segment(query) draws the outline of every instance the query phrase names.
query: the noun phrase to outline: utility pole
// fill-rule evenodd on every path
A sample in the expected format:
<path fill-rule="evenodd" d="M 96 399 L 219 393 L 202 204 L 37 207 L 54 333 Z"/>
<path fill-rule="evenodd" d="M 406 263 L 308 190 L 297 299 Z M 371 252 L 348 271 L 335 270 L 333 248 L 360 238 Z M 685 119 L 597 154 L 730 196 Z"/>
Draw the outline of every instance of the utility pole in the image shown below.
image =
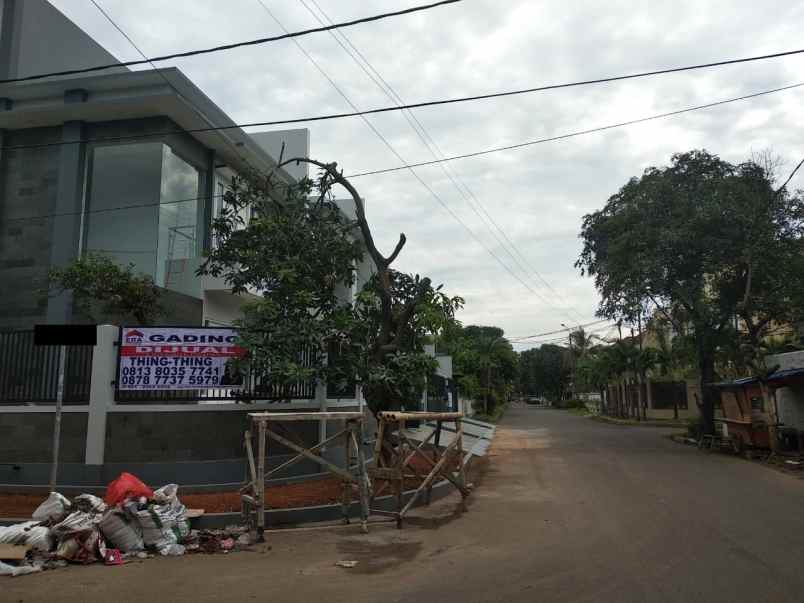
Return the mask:
<path fill-rule="evenodd" d="M 570 356 L 571 381 L 570 388 L 570 399 L 574 399 L 574 393 L 576 377 L 576 365 L 574 356 L 573 352 L 572 335 L 572 328 L 561 322 L 561 326 L 568 330 L 568 345 Z"/>
<path fill-rule="evenodd" d="M 487 367 L 487 379 L 485 396 L 484 413 L 487 417 L 489 410 L 489 402 L 491 386 L 491 362 L 492 360 L 491 355 L 494 345 L 500 341 L 504 341 L 504 337 L 500 336 L 491 341 L 488 348 Z"/>

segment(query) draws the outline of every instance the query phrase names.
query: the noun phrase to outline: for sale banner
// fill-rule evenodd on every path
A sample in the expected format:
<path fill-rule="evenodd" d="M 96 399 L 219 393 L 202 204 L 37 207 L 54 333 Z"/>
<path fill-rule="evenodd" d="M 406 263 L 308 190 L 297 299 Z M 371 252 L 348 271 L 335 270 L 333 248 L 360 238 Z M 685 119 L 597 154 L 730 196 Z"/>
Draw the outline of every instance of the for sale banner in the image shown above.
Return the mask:
<path fill-rule="evenodd" d="M 236 387 L 242 384 L 242 377 L 235 372 L 233 361 L 242 356 L 245 351 L 236 345 L 237 334 L 234 329 L 222 328 L 144 327 L 122 327 L 119 353 L 118 390 L 192 390 L 228 387 Z"/>

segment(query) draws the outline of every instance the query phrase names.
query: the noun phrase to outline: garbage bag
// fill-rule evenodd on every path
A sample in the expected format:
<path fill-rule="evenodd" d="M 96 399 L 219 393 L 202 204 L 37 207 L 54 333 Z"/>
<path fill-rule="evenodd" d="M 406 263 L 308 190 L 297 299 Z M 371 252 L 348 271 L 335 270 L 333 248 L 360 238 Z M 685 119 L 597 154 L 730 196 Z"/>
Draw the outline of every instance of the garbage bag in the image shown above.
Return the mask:
<path fill-rule="evenodd" d="M 32 514 L 33 519 L 40 521 L 48 521 L 59 522 L 68 514 L 71 508 L 71 504 L 69 500 L 58 492 L 51 492 L 46 500 L 42 502 Z"/>
<path fill-rule="evenodd" d="M 123 502 L 128 498 L 138 498 L 142 496 L 148 498 L 152 498 L 154 494 L 152 490 L 135 476 L 127 472 L 123 472 L 114 480 L 108 484 L 104 500 L 107 505 L 113 506 Z"/>
<path fill-rule="evenodd" d="M 49 552 L 53 547 L 55 543 L 53 534 L 48 527 L 40 525 L 39 522 L 30 521 L 22 523 L 0 528 L 0 543 L 4 544 L 25 545 L 29 545 L 33 548 L 43 552 Z"/>
<path fill-rule="evenodd" d="M 24 565 L 16 566 L 4 563 L 5 562 L 0 561 L 0 576 L 9 575 L 14 577 L 31 573 L 39 572 L 42 568 L 38 566 Z"/>
<path fill-rule="evenodd" d="M 102 513 L 106 510 L 107 506 L 102 499 L 91 494 L 82 494 L 74 498 L 74 504 L 77 510 L 89 513 Z"/>
<path fill-rule="evenodd" d="M 142 551 L 144 548 L 144 544 L 141 527 L 135 518 L 124 512 L 114 509 L 109 511 L 104 515 L 99 524 L 100 530 L 107 541 L 114 547 L 125 553 Z"/>
<path fill-rule="evenodd" d="M 186 517 L 186 509 L 176 496 L 178 488 L 177 484 L 170 484 L 155 491 L 153 495 L 154 503 L 149 504 L 143 508 L 136 504 L 127 504 L 125 508 L 136 517 L 142 529 L 143 541 L 146 546 L 154 548 L 160 552 L 169 547 L 173 550 L 180 550 L 171 546 L 183 542 L 190 534 L 190 526 L 189 521 Z"/>
<path fill-rule="evenodd" d="M 84 531 L 73 533 L 61 539 L 58 547 L 56 551 L 57 556 L 65 560 L 80 563 L 93 563 L 105 557 L 105 545 L 98 529 L 94 528 Z"/>
<path fill-rule="evenodd" d="M 75 511 L 69 515 L 61 522 L 53 526 L 52 531 L 60 540 L 64 537 L 73 534 L 95 530 L 101 518 L 99 514 L 82 511 Z"/>
<path fill-rule="evenodd" d="M 39 523 L 34 521 L 30 521 L 5 527 L 0 527 L 0 544 L 22 545 L 26 543 L 27 531 L 37 525 Z"/>
<path fill-rule="evenodd" d="M 55 545 L 55 538 L 50 528 L 46 526 L 41 525 L 32 527 L 26 531 L 26 536 L 24 544 L 31 546 L 34 549 L 46 553 L 52 551 Z"/>

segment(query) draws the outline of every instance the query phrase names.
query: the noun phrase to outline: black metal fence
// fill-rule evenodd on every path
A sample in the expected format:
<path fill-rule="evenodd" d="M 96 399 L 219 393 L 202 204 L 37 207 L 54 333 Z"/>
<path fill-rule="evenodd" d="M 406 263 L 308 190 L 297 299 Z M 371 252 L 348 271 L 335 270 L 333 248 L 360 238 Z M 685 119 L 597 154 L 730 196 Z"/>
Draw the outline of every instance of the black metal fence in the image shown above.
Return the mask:
<path fill-rule="evenodd" d="M 651 388 L 652 408 L 657 409 L 672 409 L 676 407 L 680 409 L 688 409 L 687 387 L 685 382 L 651 382 Z"/>
<path fill-rule="evenodd" d="M 55 404 L 57 396 L 59 361 L 59 346 L 34 346 L 34 330 L 0 331 L 0 404 L 5 405 L 28 404 Z M 89 402 L 93 347 L 67 346 L 66 354 L 64 404 L 81 405 Z"/>

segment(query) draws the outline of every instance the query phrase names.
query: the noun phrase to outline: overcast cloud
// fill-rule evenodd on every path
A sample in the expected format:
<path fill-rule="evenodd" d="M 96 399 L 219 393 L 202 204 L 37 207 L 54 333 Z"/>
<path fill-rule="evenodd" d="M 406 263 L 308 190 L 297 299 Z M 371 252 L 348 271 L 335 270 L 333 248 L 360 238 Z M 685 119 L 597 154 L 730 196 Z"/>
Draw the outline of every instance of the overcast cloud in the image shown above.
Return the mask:
<path fill-rule="evenodd" d="M 804 155 L 801 138 L 803 89 L 796 89 L 712 109 L 562 141 L 450 163 L 451 172 L 466 184 L 525 258 L 525 268 L 537 271 L 551 286 L 524 272 L 503 249 L 438 166 L 419 168 L 417 173 L 490 249 L 539 294 L 535 296 L 504 269 L 407 171 L 355 179 L 365 198 L 376 239 L 389 251 L 402 231 L 409 241 L 397 267 L 427 275 L 467 300 L 461 321 L 501 326 L 510 337 L 555 330 L 563 323 L 593 321 L 598 299 L 591 281 L 580 277 L 573 265 L 580 249 L 578 233 L 582 216 L 601 207 L 620 186 L 650 165 L 666 164 L 673 153 L 701 147 L 736 162 L 768 147 L 787 161 L 787 171 Z M 514 0 L 467 0 L 447 7 L 342 30 L 406 102 L 476 94 L 797 49 L 804 20 L 804 4 L 790 1 L 652 2 L 585 2 Z M 804 81 L 804 58 L 788 58 L 622 82 L 417 110 L 415 114 L 447 156 L 618 122 Z M 290 40 L 173 62 L 236 121 L 270 120 L 350 110 L 345 101 Z M 281 33 L 280 29 L 256 0 L 98 1 L 149 56 Z M 341 164 L 347 174 L 400 165 L 398 160 L 359 118 L 310 124 L 313 157 Z M 360 109 L 392 104 L 326 32 L 298 39 Z M 141 58 L 87 0 L 51 0 L 60 9 L 121 60 Z M 368 118 L 409 163 L 433 158 L 400 113 Z M 332 20 L 341 21 L 414 5 L 411 0 L 317 0 Z M 290 31 L 319 25 L 299 1 L 263 0 Z M 804 187 L 801 175 L 791 184 Z"/>

